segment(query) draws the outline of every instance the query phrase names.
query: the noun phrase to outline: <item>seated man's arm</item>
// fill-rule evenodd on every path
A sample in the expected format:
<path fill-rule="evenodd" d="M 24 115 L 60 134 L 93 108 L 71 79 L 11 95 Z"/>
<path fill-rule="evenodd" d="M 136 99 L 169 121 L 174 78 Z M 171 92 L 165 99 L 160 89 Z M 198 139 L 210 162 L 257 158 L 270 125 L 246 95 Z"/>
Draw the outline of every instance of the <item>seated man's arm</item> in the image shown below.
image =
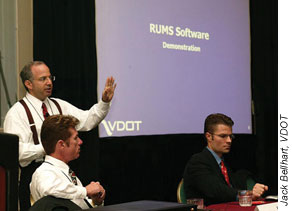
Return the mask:
<path fill-rule="evenodd" d="M 30 186 L 31 193 L 35 201 L 45 196 L 50 195 L 59 198 L 63 198 L 72 200 L 73 199 L 82 199 L 86 198 L 87 192 L 85 187 L 75 185 L 68 180 L 67 182 L 67 179 L 61 179 L 60 176 L 51 171 L 43 171 L 40 173 L 36 170 L 34 174 L 33 175 L 32 180 Z"/>

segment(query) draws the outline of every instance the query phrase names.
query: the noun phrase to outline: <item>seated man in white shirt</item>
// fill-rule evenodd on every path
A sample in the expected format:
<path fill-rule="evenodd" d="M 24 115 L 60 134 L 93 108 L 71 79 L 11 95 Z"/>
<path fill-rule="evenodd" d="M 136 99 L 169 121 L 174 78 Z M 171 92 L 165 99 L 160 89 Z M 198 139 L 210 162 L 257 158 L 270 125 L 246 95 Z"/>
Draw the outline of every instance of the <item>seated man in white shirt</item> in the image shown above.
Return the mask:
<path fill-rule="evenodd" d="M 90 208 L 90 201 L 92 200 L 93 204 L 97 205 L 101 205 L 105 197 L 105 191 L 99 182 L 92 182 L 84 188 L 80 181 L 70 169 L 68 165 L 69 162 L 79 157 L 80 149 L 80 145 L 82 144 L 82 140 L 78 137 L 78 133 L 75 127 L 79 124 L 79 120 L 72 116 L 58 115 L 54 115 L 48 117 L 43 123 L 41 131 L 41 136 L 42 144 L 46 153 L 45 160 L 41 166 L 34 172 L 30 186 L 31 193 L 34 200 L 36 201 L 45 196 L 50 195 L 59 198 L 69 199 L 83 209 Z"/>

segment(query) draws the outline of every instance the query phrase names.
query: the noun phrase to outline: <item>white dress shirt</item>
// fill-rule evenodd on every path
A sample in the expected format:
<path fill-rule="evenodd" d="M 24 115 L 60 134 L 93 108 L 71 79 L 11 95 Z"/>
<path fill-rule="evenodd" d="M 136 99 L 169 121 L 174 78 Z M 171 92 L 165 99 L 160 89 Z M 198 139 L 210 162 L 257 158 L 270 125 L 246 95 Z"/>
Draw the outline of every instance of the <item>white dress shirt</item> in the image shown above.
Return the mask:
<path fill-rule="evenodd" d="M 60 114 L 55 104 L 48 98 L 43 101 L 41 101 L 30 94 L 28 92 L 23 99 L 26 103 L 31 112 L 33 118 L 36 126 L 38 137 L 40 144 L 36 145 L 34 144 L 33 137 L 28 120 L 26 112 L 23 106 L 18 102 L 13 105 L 6 115 L 4 122 L 4 132 L 9 133 L 15 134 L 19 136 L 19 162 L 22 167 L 29 165 L 33 160 L 39 161 L 43 157 L 45 153 L 43 148 L 41 144 L 40 136 L 40 132 L 42 124 L 44 120 L 42 109 L 42 103 L 45 102 L 49 115 Z M 95 127 L 104 119 L 108 112 L 110 107 L 110 103 L 106 103 L 101 100 L 96 104 L 91 107 L 90 109 L 85 111 L 78 108 L 65 101 L 60 99 L 54 98 L 59 104 L 64 115 L 71 115 L 79 119 L 80 123 L 77 127 L 77 130 L 82 131 L 87 131 L 92 129 Z"/>
<path fill-rule="evenodd" d="M 32 177 L 32 180 L 30 184 L 30 188 L 33 199 L 36 201 L 43 197 L 48 195 L 53 196 L 59 198 L 69 199 L 83 209 L 87 209 L 89 208 L 84 199 L 90 200 L 86 197 L 87 193 L 86 188 L 82 185 L 81 181 L 77 178 L 77 186 L 73 183 L 69 174 L 69 167 L 67 164 L 60 160 L 46 154 L 45 160 L 39 168 L 37 168 Z"/>

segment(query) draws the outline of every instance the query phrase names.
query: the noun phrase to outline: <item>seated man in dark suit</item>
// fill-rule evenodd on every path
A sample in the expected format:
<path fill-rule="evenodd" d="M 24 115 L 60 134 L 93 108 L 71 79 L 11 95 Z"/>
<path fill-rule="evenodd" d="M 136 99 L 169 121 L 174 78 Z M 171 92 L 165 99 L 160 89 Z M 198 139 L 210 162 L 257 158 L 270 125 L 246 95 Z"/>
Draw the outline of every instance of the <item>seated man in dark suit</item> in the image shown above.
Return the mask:
<path fill-rule="evenodd" d="M 202 152 L 193 155 L 187 164 L 184 173 L 184 186 L 186 198 L 204 198 L 204 204 L 207 205 L 237 200 L 237 191 L 240 189 L 246 189 L 246 180 L 242 177 L 236 174 L 229 169 L 224 162 L 223 154 L 229 153 L 232 141 L 234 137 L 232 133 L 232 127 L 234 123 L 231 118 L 223 114 L 211 114 L 206 118 L 204 128 L 204 134 L 207 141 L 207 147 Z M 262 196 L 263 193 L 268 190 L 267 186 L 262 184 L 256 183 L 253 188 L 253 200 L 255 200 Z"/>

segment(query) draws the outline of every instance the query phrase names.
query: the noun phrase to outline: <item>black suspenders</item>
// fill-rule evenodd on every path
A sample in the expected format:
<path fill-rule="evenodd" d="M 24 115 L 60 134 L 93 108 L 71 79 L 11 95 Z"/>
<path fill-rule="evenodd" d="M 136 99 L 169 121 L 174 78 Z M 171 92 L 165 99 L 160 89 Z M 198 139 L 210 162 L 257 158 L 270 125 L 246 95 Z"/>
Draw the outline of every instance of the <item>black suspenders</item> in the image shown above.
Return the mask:
<path fill-rule="evenodd" d="M 54 99 L 50 99 L 56 106 L 59 112 L 59 114 L 61 114 L 62 116 L 62 111 L 60 106 L 58 102 Z"/>
<path fill-rule="evenodd" d="M 38 136 L 37 133 L 35 124 L 31 113 L 27 105 L 23 99 L 19 100 L 19 101 L 23 106 L 25 109 L 28 119 L 31 130 L 33 134 L 33 140 L 35 145 L 39 144 Z M 50 99 L 56 106 L 60 114 L 62 115 L 62 111 L 60 106 L 58 102 L 56 100 L 52 99 Z"/>

